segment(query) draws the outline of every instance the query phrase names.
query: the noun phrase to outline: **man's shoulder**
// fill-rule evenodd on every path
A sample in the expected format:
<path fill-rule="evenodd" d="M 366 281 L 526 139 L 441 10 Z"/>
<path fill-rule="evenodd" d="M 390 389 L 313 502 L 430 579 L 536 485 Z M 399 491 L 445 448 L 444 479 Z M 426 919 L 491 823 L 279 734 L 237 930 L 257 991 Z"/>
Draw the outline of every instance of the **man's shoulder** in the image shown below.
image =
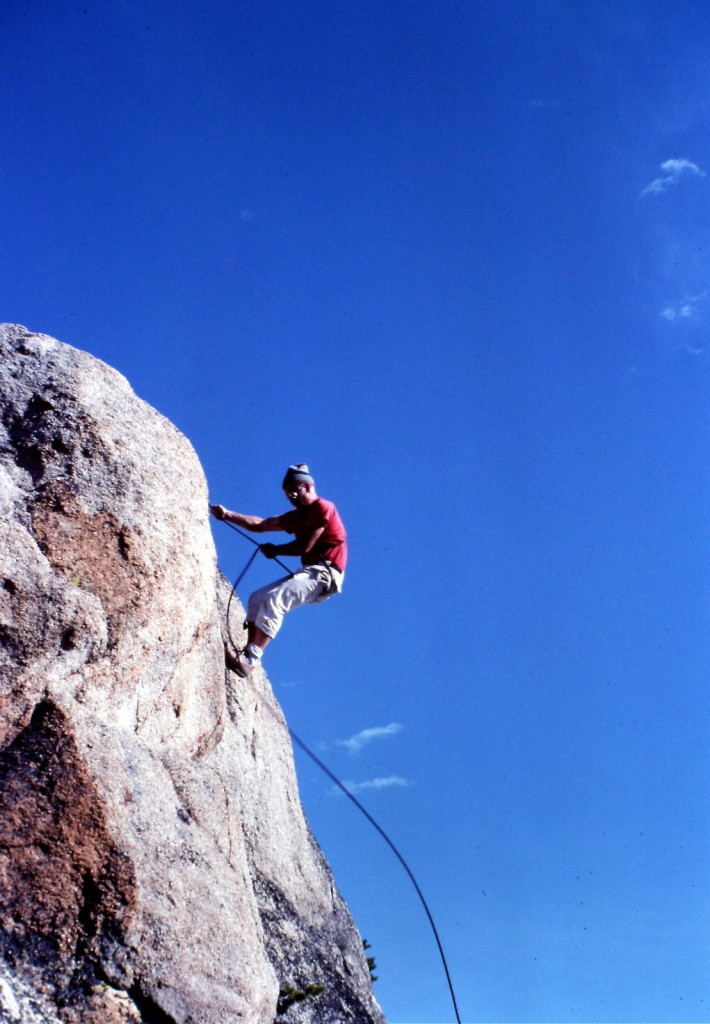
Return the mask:
<path fill-rule="evenodd" d="M 325 499 L 318 497 L 312 502 L 300 510 L 303 514 L 303 519 L 309 523 L 317 523 L 324 522 L 329 515 L 332 504 Z"/>
<path fill-rule="evenodd" d="M 324 521 L 330 513 L 330 509 L 335 507 L 331 503 L 319 498 L 308 505 L 291 509 L 279 516 L 279 524 L 286 529 L 306 526 Z"/>
<path fill-rule="evenodd" d="M 327 511 L 335 510 L 335 504 L 331 501 L 322 497 L 318 497 L 313 504 L 319 506 L 322 510 Z"/>
<path fill-rule="evenodd" d="M 317 505 L 318 509 L 317 516 L 325 522 L 330 520 L 339 519 L 339 514 L 335 503 L 327 499 L 318 497 L 311 507 Z"/>

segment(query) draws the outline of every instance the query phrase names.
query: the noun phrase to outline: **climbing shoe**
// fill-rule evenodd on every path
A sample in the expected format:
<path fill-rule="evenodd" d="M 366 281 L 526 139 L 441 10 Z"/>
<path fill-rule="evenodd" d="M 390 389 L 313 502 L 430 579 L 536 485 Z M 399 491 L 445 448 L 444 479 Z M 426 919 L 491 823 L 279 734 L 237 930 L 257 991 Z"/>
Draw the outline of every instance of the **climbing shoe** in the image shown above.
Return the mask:
<path fill-rule="evenodd" d="M 233 670 L 242 678 L 247 678 L 253 670 L 255 666 L 254 662 L 242 653 L 237 659 L 235 659 Z"/>
<path fill-rule="evenodd" d="M 238 649 L 235 654 L 225 643 L 225 662 L 228 669 L 234 672 L 236 672 L 239 653 Z"/>

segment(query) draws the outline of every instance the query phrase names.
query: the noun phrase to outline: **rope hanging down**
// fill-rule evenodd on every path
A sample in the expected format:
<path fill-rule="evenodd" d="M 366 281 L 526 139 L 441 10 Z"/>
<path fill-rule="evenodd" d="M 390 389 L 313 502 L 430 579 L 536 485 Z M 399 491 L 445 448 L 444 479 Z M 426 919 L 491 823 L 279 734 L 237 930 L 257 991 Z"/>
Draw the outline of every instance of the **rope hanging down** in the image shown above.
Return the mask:
<path fill-rule="evenodd" d="M 231 644 L 235 652 L 239 652 L 239 648 L 236 643 L 231 633 L 230 618 L 230 609 L 233 598 L 242 580 L 261 549 L 259 543 L 234 524 L 226 520 L 221 520 L 256 547 L 254 551 L 234 583 L 231 590 L 227 605 L 226 616 L 227 633 Z M 293 574 L 289 567 L 284 564 L 280 559 L 274 557 L 273 561 L 277 562 L 291 577 Z"/>
<path fill-rule="evenodd" d="M 293 740 L 355 805 L 386 842 L 400 862 L 410 879 L 424 908 L 435 938 L 444 969 L 451 996 L 457 1024 L 461 1023 L 454 990 L 442 945 L 431 913 L 421 890 L 413 873 L 395 845 L 385 832 L 367 810 L 347 788 L 307 746 L 294 732 L 291 728 L 287 726 Z"/>
<path fill-rule="evenodd" d="M 308 747 L 288 725 L 287 727 L 291 738 L 304 752 L 347 797 L 365 817 L 385 841 L 399 861 L 412 883 L 424 909 L 433 933 L 444 969 L 451 997 L 457 1024 L 461 1022 L 454 989 L 445 955 L 433 917 L 414 874 L 393 842 L 383 829 L 360 802 L 335 775 Z M 226 524 L 255 545 L 255 549 L 233 586 L 227 606 L 227 629 L 230 641 L 235 649 L 238 650 L 232 637 L 229 625 L 229 610 L 233 596 L 260 549 L 259 543 L 230 522 Z M 274 560 L 293 576 L 291 570 L 278 559 Z"/>

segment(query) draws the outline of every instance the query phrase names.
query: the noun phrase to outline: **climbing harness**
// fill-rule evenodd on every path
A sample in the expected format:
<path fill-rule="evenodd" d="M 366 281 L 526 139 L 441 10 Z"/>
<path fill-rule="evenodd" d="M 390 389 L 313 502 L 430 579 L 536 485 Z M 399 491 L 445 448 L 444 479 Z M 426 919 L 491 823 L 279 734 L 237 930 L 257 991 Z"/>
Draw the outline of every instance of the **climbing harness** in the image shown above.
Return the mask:
<path fill-rule="evenodd" d="M 434 936 L 443 966 L 452 1002 L 457 1024 L 461 1024 L 454 988 L 441 941 L 434 920 L 424 896 L 414 874 L 391 839 L 363 805 L 321 760 L 310 749 L 287 724 L 290 736 L 297 745 L 349 799 L 365 817 L 385 841 L 399 861 L 413 885 L 426 914 Z M 229 616 L 231 601 L 238 587 L 262 547 L 257 542 L 233 524 L 223 520 L 238 533 L 255 545 L 255 549 L 233 585 L 227 606 L 227 633 L 235 651 L 240 652 L 231 634 Z M 273 559 L 293 577 L 293 572 L 278 559 Z"/>

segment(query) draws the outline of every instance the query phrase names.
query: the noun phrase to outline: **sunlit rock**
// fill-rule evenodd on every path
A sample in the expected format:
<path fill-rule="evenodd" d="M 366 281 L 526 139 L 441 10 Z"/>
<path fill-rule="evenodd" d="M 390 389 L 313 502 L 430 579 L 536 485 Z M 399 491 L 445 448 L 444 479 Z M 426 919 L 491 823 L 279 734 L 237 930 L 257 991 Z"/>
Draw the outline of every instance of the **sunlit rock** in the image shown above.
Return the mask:
<path fill-rule="evenodd" d="M 228 586 L 218 573 L 209 522 L 205 479 L 193 449 L 173 425 L 135 396 L 124 377 L 91 356 L 19 326 L 0 326 L 0 521 L 0 1019 L 18 1022 L 260 1024 L 273 1021 L 382 1023 L 359 936 L 301 812 L 287 727 L 262 670 L 246 683 L 225 669 L 223 633 Z M 232 632 L 238 634 L 241 610 L 232 604 Z"/>

